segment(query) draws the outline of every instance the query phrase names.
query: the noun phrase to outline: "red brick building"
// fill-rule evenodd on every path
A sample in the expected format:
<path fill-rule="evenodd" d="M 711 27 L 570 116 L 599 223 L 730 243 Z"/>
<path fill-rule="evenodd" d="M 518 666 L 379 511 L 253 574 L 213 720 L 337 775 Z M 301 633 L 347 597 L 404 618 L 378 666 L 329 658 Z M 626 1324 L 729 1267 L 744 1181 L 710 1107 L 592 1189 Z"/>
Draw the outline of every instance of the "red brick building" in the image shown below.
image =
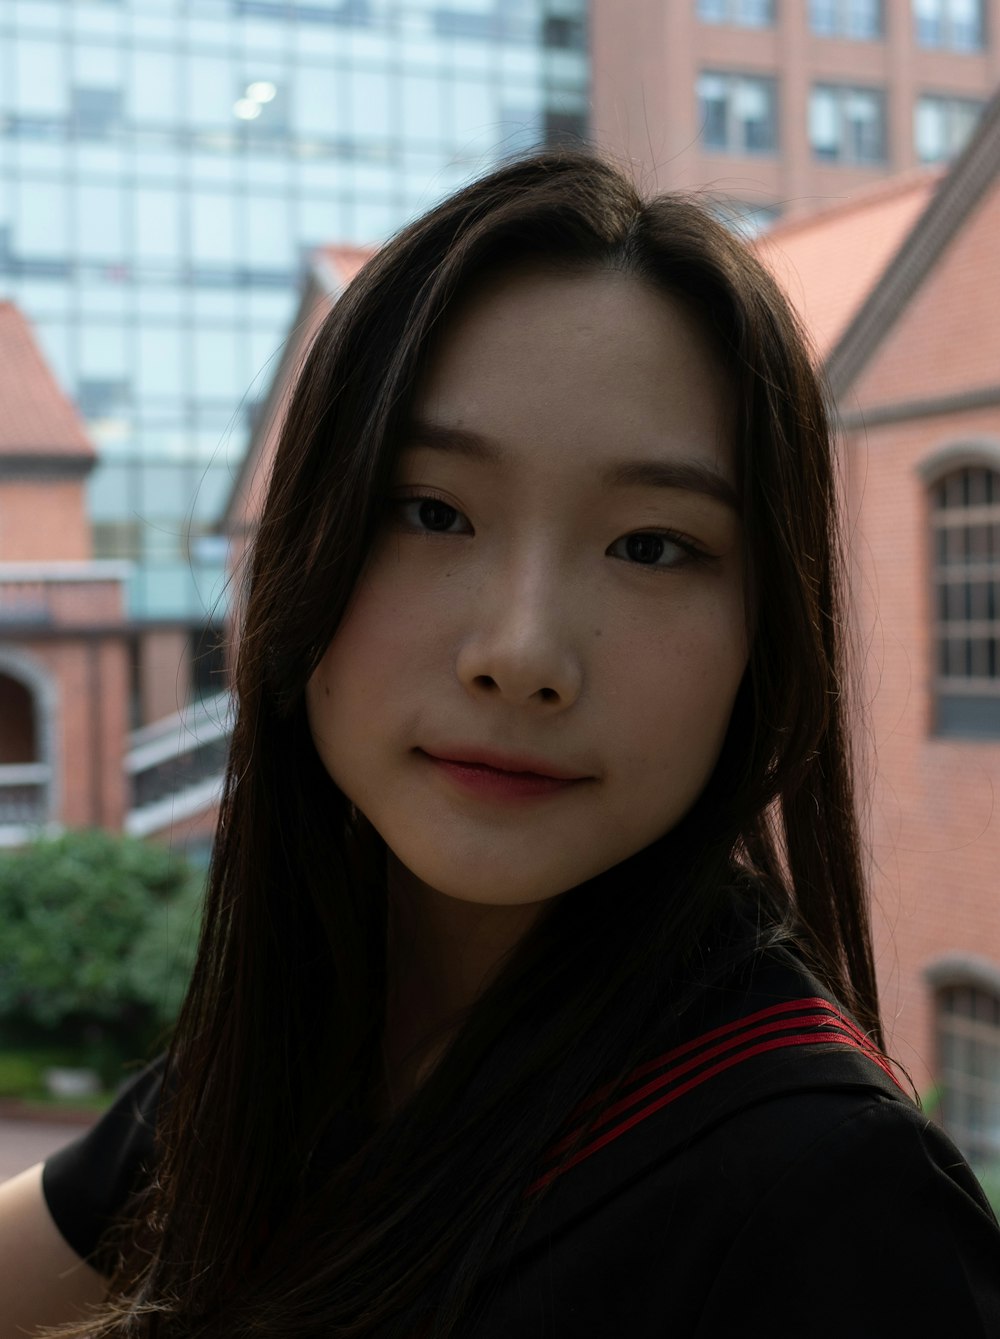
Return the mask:
<path fill-rule="evenodd" d="M 128 669 L 124 639 L 122 583 L 127 573 L 126 564 L 92 561 L 83 483 L 96 458 L 77 415 L 43 361 L 26 320 L 12 304 L 0 302 L 0 387 L 4 411 L 0 421 L 0 844 L 16 843 L 53 825 L 121 827 L 127 802 L 122 762 L 127 727 Z"/>
<path fill-rule="evenodd" d="M 263 504 L 267 483 L 290 392 L 320 325 L 343 290 L 375 249 L 349 246 L 328 246 L 313 253 L 306 273 L 298 308 L 261 408 L 248 448 L 235 479 L 221 523 L 230 540 L 230 568 L 238 575 L 248 539 L 253 535 Z"/>
<path fill-rule="evenodd" d="M 881 986 L 893 1053 L 907 1066 L 921 1091 L 940 1100 L 942 1117 L 968 1154 L 982 1164 L 1000 1161 L 1000 299 L 1000 98 L 953 169 L 941 182 L 911 177 L 813 220 L 776 229 L 757 245 L 815 332 L 842 428 L 856 599 L 858 652 L 864 666 L 869 724 L 860 739 L 873 855 L 872 871 Z"/>
<path fill-rule="evenodd" d="M 951 158 L 963 146 L 982 108 L 1000 83 L 1000 0 L 703 0 L 591 0 L 590 9 L 592 136 L 598 144 L 636 164 L 649 189 L 707 189 L 757 226 L 774 217 L 794 218 L 845 198 L 883 178 Z"/>

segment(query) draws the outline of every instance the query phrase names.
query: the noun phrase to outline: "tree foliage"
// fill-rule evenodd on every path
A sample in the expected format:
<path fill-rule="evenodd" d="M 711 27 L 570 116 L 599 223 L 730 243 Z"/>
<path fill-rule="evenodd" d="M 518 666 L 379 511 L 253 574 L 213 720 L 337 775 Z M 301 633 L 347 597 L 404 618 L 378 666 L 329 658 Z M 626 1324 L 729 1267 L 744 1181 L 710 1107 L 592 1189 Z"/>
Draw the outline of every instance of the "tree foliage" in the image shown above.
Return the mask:
<path fill-rule="evenodd" d="M 128 1044 L 173 1021 L 193 963 L 203 878 L 184 857 L 156 844 L 95 830 L 82 830 L 35 842 L 17 851 L 0 852 L 0 920 L 3 948 L 0 954 L 0 1018 L 5 1028 L 36 1029 L 83 1041 L 104 1037 Z"/>

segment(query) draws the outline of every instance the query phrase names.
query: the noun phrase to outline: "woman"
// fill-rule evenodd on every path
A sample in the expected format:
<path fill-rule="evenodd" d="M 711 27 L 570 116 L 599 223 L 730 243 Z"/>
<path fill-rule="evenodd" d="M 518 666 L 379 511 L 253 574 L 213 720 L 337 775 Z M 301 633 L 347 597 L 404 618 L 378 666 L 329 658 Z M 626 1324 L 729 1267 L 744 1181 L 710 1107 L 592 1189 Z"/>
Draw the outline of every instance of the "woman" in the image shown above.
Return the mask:
<path fill-rule="evenodd" d="M 238 712 L 196 970 L 171 1045 L 91 1137 L 49 1161 L 43 1188 L 54 1223 L 85 1254 L 110 1278 L 107 1305 L 66 1335 L 723 1335 L 735 1330 L 783 1335 L 1000 1332 L 1000 1231 L 962 1157 L 904 1095 L 884 1058 L 851 784 L 833 460 L 821 393 L 789 308 L 759 264 L 696 204 L 670 196 L 644 203 L 618 171 L 587 152 L 549 152 L 507 165 L 449 199 L 389 241 L 339 299 L 310 351 L 288 410 L 250 570 L 235 678 Z"/>

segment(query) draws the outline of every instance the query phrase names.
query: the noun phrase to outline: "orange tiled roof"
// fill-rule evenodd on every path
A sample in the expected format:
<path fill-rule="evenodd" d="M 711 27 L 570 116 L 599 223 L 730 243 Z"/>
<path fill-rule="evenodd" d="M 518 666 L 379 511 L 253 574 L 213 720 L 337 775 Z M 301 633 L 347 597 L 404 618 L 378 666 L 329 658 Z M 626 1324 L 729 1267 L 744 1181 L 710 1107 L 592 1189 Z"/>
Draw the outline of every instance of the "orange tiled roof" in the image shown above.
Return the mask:
<path fill-rule="evenodd" d="M 928 203 L 944 171 L 936 167 L 903 174 L 877 184 L 823 211 L 778 225 L 755 240 L 753 246 L 760 259 L 776 277 L 811 334 L 819 359 L 825 359 L 839 340 Z"/>
<path fill-rule="evenodd" d="M 319 249 L 321 254 L 328 264 L 332 266 L 340 282 L 341 287 L 346 286 L 354 277 L 366 261 L 379 249 L 375 246 L 363 247 L 344 245 L 331 245 Z"/>
<path fill-rule="evenodd" d="M 13 303 L 0 300 L 0 399 L 4 405 L 0 419 L 0 455 L 70 456 L 91 459 L 96 455 L 76 410 L 58 384 L 39 350 L 28 321 Z"/>

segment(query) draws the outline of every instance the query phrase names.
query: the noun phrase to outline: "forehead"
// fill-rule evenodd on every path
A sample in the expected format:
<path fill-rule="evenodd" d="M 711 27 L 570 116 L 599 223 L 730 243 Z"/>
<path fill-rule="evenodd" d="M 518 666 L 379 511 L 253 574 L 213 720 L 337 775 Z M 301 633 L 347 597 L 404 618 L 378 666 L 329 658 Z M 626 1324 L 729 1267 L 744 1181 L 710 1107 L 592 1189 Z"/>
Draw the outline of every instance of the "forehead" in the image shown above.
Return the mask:
<path fill-rule="evenodd" d="M 580 452 L 595 448 L 610 453 L 628 446 L 660 444 L 666 451 L 695 451 L 732 470 L 731 389 L 728 377 L 698 322 L 680 302 L 632 276 L 608 269 L 573 275 L 526 267 L 481 282 L 449 317 L 420 384 L 414 406 L 416 417 L 493 435 L 511 446 L 530 444 Z"/>

